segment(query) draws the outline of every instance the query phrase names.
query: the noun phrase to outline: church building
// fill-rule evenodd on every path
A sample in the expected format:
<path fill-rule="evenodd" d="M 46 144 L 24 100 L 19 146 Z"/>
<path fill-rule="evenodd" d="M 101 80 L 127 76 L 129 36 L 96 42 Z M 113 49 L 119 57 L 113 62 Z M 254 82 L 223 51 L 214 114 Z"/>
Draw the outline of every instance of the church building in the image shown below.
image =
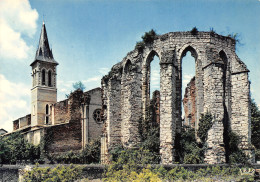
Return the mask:
<path fill-rule="evenodd" d="M 38 145 L 45 136 L 51 137 L 51 143 L 48 147 L 49 153 L 57 153 L 71 151 L 78 151 L 83 149 L 90 140 L 99 138 L 101 136 L 103 124 L 101 120 L 101 108 L 102 104 L 101 97 L 101 89 L 97 88 L 84 92 L 79 89 L 71 93 L 67 99 L 57 102 L 57 69 L 58 63 L 55 59 L 49 45 L 45 23 L 43 21 L 41 32 L 38 48 L 36 52 L 35 58 L 31 64 L 32 70 L 31 77 L 32 75 L 31 104 L 31 113 L 14 121 L 13 122 L 13 132 L 17 132 L 20 131 L 29 142 Z"/>

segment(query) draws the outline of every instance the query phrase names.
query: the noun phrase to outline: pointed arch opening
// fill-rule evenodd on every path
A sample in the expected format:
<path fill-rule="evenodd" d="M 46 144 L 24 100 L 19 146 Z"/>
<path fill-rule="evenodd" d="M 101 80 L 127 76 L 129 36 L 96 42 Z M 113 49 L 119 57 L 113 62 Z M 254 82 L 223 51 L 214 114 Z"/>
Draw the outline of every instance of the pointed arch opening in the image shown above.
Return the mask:
<path fill-rule="evenodd" d="M 50 69 L 48 72 L 48 86 L 51 87 L 52 85 L 52 73 Z"/>
<path fill-rule="evenodd" d="M 196 67 L 197 53 L 193 47 L 189 46 L 183 50 L 181 57 L 181 71 L 180 76 L 182 79 L 180 80 L 181 88 L 181 99 L 180 98 L 181 102 L 179 105 L 181 105 L 181 115 L 182 125 L 194 128 L 195 126 L 196 118 L 197 114 L 196 101 L 196 77 L 195 79 L 196 71 Z"/>
<path fill-rule="evenodd" d="M 146 58 L 144 67 L 143 68 L 142 98 L 143 106 L 143 128 L 142 132 L 144 133 L 144 141 L 145 139 L 145 133 L 149 133 L 147 132 L 153 133 L 155 145 L 154 144 L 153 152 L 155 152 L 159 157 L 160 135 L 160 61 L 159 56 L 157 52 L 153 50 L 153 51 L 150 52 Z"/>
<path fill-rule="evenodd" d="M 43 69 L 42 72 L 41 77 L 42 75 L 42 85 L 45 85 L 46 84 L 45 73 L 45 69 Z"/>
<path fill-rule="evenodd" d="M 158 125 L 159 125 L 160 121 L 160 64 L 159 64 L 160 62 L 158 54 L 154 51 L 152 51 L 149 58 L 149 70 L 149 93 L 150 101 L 149 105 L 150 109 L 150 117 L 152 122 L 155 126 Z"/>
<path fill-rule="evenodd" d="M 228 80 L 231 80 L 229 79 L 228 78 L 227 69 L 228 59 L 226 54 L 222 49 L 219 53 L 220 63 L 224 65 L 222 66 L 223 70 L 223 75 L 222 79 L 223 87 L 223 99 L 224 115 L 223 119 L 224 135 L 223 133 L 224 139 L 224 144 L 226 153 L 225 154 L 226 162 L 229 162 L 230 149 L 230 145 L 229 131 L 230 131 L 229 126 L 230 126 L 229 119 L 229 111 L 227 111 L 232 109 L 228 107 L 230 107 L 229 104 L 229 100 L 231 96 L 231 91 L 229 86 L 228 88 Z"/>
<path fill-rule="evenodd" d="M 128 59 L 126 62 L 124 69 L 124 72 L 126 75 L 130 73 L 132 68 L 132 64 L 130 60 Z"/>

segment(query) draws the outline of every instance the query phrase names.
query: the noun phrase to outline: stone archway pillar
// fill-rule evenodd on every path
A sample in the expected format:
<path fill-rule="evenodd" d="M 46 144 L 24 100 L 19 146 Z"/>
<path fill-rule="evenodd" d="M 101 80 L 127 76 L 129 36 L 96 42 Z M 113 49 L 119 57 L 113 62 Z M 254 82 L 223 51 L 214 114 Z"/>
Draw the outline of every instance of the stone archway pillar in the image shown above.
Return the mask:
<path fill-rule="evenodd" d="M 122 123 L 121 127 L 122 141 L 123 146 L 127 148 L 133 148 L 137 146 L 141 141 L 141 137 L 139 131 L 139 124 L 142 118 L 142 89 L 141 91 L 142 85 L 142 76 L 141 71 L 138 66 L 131 65 L 129 69 L 129 72 L 124 74 L 124 80 L 122 84 L 122 103 L 121 107 L 122 117 Z"/>
<path fill-rule="evenodd" d="M 174 57 L 174 51 L 167 51 L 162 53 L 160 65 L 160 121 L 160 146 L 161 164 L 170 164 L 174 162 L 174 143 L 175 139 L 176 121 L 176 114 L 175 110 L 176 106 L 176 68 L 174 64 L 175 55 Z"/>
<path fill-rule="evenodd" d="M 104 163 L 109 163 L 110 161 L 110 156 L 109 152 L 114 149 L 114 147 L 121 144 L 121 91 L 121 80 L 117 78 L 111 78 L 106 82 L 108 83 L 103 83 L 102 87 L 103 89 L 103 106 L 105 105 L 106 109 L 103 108 L 105 113 L 104 114 L 106 117 L 106 121 L 103 135 L 101 139 L 101 162 Z"/>
<path fill-rule="evenodd" d="M 224 116 L 224 108 L 223 101 L 224 97 L 223 68 L 224 65 L 220 63 L 212 63 L 204 68 L 204 113 L 209 112 L 213 117 L 213 125 L 208 132 L 207 145 L 207 149 L 205 155 L 205 162 L 210 164 L 225 163 L 225 155 L 224 140 L 223 136 L 224 130 L 223 122 Z"/>

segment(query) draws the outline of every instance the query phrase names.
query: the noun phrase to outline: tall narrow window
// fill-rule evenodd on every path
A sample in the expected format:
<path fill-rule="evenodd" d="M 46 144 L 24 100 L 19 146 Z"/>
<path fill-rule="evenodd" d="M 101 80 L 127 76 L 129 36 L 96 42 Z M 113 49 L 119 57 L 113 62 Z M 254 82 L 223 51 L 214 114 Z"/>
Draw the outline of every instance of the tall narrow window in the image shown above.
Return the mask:
<path fill-rule="evenodd" d="M 182 116 L 182 124 L 190 127 L 194 127 L 195 126 L 196 118 L 196 90 L 195 79 L 196 69 L 195 71 L 196 65 L 196 58 L 194 57 L 195 53 L 194 49 L 190 47 L 188 47 L 188 48 L 184 50 L 181 62 L 182 64 L 181 73 L 182 71 L 182 81 L 181 96 L 182 100 L 181 104 Z"/>
<path fill-rule="evenodd" d="M 49 107 L 47 103 L 46 108 L 46 115 L 50 114 L 49 113 Z"/>
<path fill-rule="evenodd" d="M 48 71 L 48 86 L 51 87 L 52 86 L 52 82 L 51 84 L 52 80 L 52 75 L 51 71 Z"/>
<path fill-rule="evenodd" d="M 47 103 L 46 108 L 46 124 L 49 124 L 49 107 Z"/>
<path fill-rule="evenodd" d="M 43 68 L 42 73 L 42 85 L 45 85 L 45 70 Z"/>

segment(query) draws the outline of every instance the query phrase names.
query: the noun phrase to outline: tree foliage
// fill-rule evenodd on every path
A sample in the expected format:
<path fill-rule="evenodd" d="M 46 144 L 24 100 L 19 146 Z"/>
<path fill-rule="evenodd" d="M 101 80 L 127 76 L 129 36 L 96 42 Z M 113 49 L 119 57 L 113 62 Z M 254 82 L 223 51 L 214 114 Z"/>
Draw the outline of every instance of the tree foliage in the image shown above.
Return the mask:
<path fill-rule="evenodd" d="M 257 105 L 254 100 L 251 100 L 251 127 L 252 133 L 251 140 L 253 145 L 255 146 L 256 150 L 255 149 L 256 160 L 260 160 L 260 111 Z"/>
<path fill-rule="evenodd" d="M 79 166 L 69 165 L 71 166 L 64 166 L 58 165 L 58 166 L 54 168 L 46 167 L 39 167 L 38 165 L 35 167 L 30 171 L 25 171 L 24 177 L 24 181 L 31 182 L 69 182 L 79 180 L 83 178 L 83 167 Z"/>
<path fill-rule="evenodd" d="M 5 164 L 15 164 L 18 162 L 25 162 L 25 161 L 29 162 L 34 163 L 35 161 L 40 159 L 40 147 L 27 142 L 24 138 L 18 131 L 7 136 L 1 137 L 0 138 L 0 163 Z"/>
<path fill-rule="evenodd" d="M 80 81 L 73 83 L 72 86 L 74 90 L 74 91 L 79 89 L 83 91 L 86 89 L 85 85 Z M 65 94 L 65 97 L 68 98 L 69 98 L 70 95 L 73 91 L 71 89 L 70 94 Z"/>
<path fill-rule="evenodd" d="M 73 83 L 73 86 L 74 90 L 80 89 L 80 90 L 84 91 L 86 87 L 85 86 L 81 81 L 80 81 Z"/>
<path fill-rule="evenodd" d="M 98 139 L 92 140 L 86 145 L 85 149 L 80 152 L 76 152 L 70 151 L 62 154 L 51 156 L 50 157 L 50 158 L 53 162 L 67 164 L 84 164 L 99 163 L 100 161 L 100 149 L 101 147 L 100 138 L 96 138 Z"/>
<path fill-rule="evenodd" d="M 156 31 L 153 29 L 152 28 L 149 32 L 145 32 L 145 33 L 142 37 L 142 41 L 137 42 L 135 48 L 136 49 L 140 52 L 142 52 L 146 44 L 150 44 L 153 43 L 157 36 Z"/>
<path fill-rule="evenodd" d="M 196 164 L 203 163 L 204 159 L 204 146 L 196 141 L 194 128 L 186 127 L 184 126 L 181 130 L 181 132 L 176 134 L 175 142 L 176 156 L 176 161 L 180 163 L 191 164 Z"/>
<path fill-rule="evenodd" d="M 202 114 L 200 119 L 199 122 L 199 128 L 197 134 L 199 138 L 200 138 L 202 142 L 206 142 L 208 134 L 209 129 L 212 127 L 213 123 L 212 119 L 213 121 L 213 119 L 212 115 L 209 113 L 204 114 L 206 115 Z"/>
<path fill-rule="evenodd" d="M 251 100 L 251 121 L 252 137 L 252 144 L 258 149 L 260 149 L 260 111 L 257 105 L 254 101 L 255 100 Z"/>
<path fill-rule="evenodd" d="M 154 29 L 152 29 L 148 32 L 145 32 L 145 33 L 142 37 L 144 43 L 149 44 L 149 43 L 153 43 L 153 42 L 155 39 L 157 35 Z"/>
<path fill-rule="evenodd" d="M 191 30 L 191 34 L 193 35 L 197 35 L 198 34 L 198 30 L 196 26 L 192 28 L 194 29 Z"/>

